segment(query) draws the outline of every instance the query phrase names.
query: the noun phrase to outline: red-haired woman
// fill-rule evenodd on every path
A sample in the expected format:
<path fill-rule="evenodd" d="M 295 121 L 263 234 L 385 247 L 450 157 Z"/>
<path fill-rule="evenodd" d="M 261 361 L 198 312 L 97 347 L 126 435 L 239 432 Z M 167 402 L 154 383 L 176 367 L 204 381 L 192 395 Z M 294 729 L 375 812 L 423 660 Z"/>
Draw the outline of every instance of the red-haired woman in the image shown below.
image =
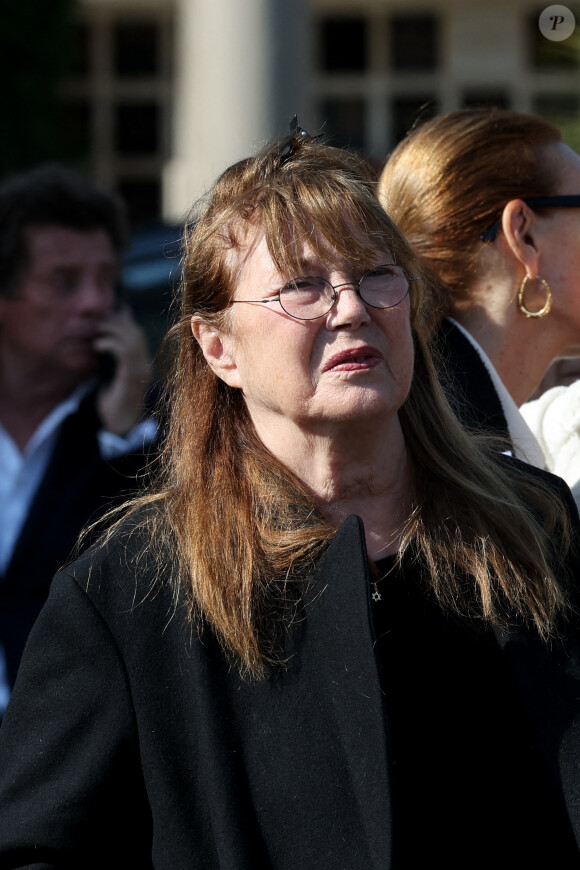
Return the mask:
<path fill-rule="evenodd" d="M 469 425 L 496 431 L 508 437 L 517 454 L 542 467 L 546 460 L 518 410 L 534 391 L 555 358 L 580 354 L 580 296 L 578 289 L 580 258 L 580 157 L 562 141 L 558 129 L 536 117 L 495 108 L 469 108 L 437 117 L 414 129 L 391 154 L 380 178 L 380 198 L 389 214 L 416 250 L 424 267 L 439 281 L 434 322 L 441 371 L 460 417 Z"/>

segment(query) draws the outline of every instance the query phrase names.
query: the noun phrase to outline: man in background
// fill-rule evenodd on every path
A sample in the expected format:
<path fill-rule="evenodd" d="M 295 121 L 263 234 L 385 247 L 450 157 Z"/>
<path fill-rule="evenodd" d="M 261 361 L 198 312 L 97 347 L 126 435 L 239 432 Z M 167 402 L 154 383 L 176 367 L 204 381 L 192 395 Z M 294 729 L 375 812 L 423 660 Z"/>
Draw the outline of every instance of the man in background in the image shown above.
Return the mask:
<path fill-rule="evenodd" d="M 143 418 L 150 363 L 145 337 L 127 308 L 119 304 L 116 287 L 125 233 L 124 214 L 116 199 L 63 167 L 45 166 L 14 177 L 0 184 L 0 720 L 5 708 L 28 633 L 46 597 L 52 575 L 68 559 L 81 528 L 133 489 L 147 461 L 147 447 L 155 436 L 155 422 Z"/>

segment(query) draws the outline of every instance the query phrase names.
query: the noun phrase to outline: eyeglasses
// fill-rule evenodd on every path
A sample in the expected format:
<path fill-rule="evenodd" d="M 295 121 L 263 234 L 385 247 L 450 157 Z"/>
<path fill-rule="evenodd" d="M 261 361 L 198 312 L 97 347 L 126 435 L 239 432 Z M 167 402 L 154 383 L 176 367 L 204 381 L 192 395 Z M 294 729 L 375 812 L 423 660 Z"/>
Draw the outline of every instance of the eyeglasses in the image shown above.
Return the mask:
<path fill-rule="evenodd" d="M 553 196 L 541 197 L 526 199 L 522 200 L 531 208 L 542 207 L 562 207 L 566 208 L 571 207 L 580 207 L 580 195 L 557 195 Z M 490 243 L 494 241 L 498 233 L 501 226 L 501 215 L 490 227 L 481 234 L 480 238 L 482 242 Z"/>
<path fill-rule="evenodd" d="M 278 302 L 285 313 L 298 320 L 315 320 L 328 314 L 337 301 L 339 288 L 352 287 L 365 304 L 377 309 L 388 309 L 396 306 L 408 295 L 410 282 L 419 278 L 408 276 L 403 267 L 395 264 L 382 264 L 367 272 L 358 282 L 354 281 L 335 285 L 320 277 L 306 276 L 293 279 L 282 287 L 276 296 L 265 299 L 249 300 L 232 300 L 233 303 L 267 303 Z"/>

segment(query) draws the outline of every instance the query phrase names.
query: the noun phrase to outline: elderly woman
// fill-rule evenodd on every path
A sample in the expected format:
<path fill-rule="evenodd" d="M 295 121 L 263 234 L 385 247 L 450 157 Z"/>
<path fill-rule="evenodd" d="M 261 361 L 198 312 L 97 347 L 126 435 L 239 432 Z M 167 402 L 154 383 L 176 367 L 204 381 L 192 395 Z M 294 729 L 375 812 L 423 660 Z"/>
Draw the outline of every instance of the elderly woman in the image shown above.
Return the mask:
<path fill-rule="evenodd" d="M 418 253 L 424 266 L 439 280 L 436 343 L 451 393 L 457 392 L 456 409 L 466 424 L 487 428 L 509 437 L 517 454 L 542 467 L 546 460 L 518 410 L 534 391 L 555 358 L 580 355 L 580 296 L 578 292 L 580 213 L 580 157 L 561 141 L 560 131 L 539 118 L 495 108 L 469 108 L 437 117 L 412 131 L 395 149 L 382 172 L 379 194 L 383 204 Z"/>
<path fill-rule="evenodd" d="M 419 263 L 376 199 L 374 179 L 356 157 L 312 140 L 298 129 L 291 137 L 232 167 L 220 177 L 186 239 L 182 305 L 164 472 L 156 490 L 139 500 L 99 543 L 55 578 L 48 603 L 33 631 L 2 731 L 0 755 L 0 867 L 96 867 L 361 870 L 442 865 L 446 867 L 579 866 L 580 661 L 572 623 L 571 579 L 578 567 L 569 542 L 578 521 L 564 483 L 496 452 L 495 445 L 466 434 L 451 413 L 436 379 L 427 346 L 429 310 Z"/>

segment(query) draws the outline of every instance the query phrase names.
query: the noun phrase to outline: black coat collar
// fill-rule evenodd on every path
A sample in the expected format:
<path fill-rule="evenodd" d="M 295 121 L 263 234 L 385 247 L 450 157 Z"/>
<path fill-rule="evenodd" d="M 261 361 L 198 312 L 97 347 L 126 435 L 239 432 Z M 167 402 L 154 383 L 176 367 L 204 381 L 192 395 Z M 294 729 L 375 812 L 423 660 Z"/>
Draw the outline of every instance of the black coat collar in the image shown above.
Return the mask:
<path fill-rule="evenodd" d="M 389 867 L 391 848 L 391 806 L 390 802 L 385 714 L 378 667 L 373 651 L 374 637 L 369 589 L 369 574 L 363 523 L 357 516 L 351 516 L 345 521 L 332 542 L 320 566 L 313 590 L 315 597 L 306 605 L 310 620 L 316 620 L 316 630 L 308 631 L 307 654 L 314 668 L 318 665 L 320 681 L 325 684 L 325 692 L 332 702 L 336 721 L 346 753 L 350 783 L 360 808 L 373 868 Z"/>
<path fill-rule="evenodd" d="M 476 349 L 455 324 L 448 319 L 444 319 L 433 341 L 434 357 L 440 379 L 448 399 L 461 422 L 469 429 L 481 429 L 510 439 L 510 435 L 508 425 L 501 402 L 487 369 Z"/>

